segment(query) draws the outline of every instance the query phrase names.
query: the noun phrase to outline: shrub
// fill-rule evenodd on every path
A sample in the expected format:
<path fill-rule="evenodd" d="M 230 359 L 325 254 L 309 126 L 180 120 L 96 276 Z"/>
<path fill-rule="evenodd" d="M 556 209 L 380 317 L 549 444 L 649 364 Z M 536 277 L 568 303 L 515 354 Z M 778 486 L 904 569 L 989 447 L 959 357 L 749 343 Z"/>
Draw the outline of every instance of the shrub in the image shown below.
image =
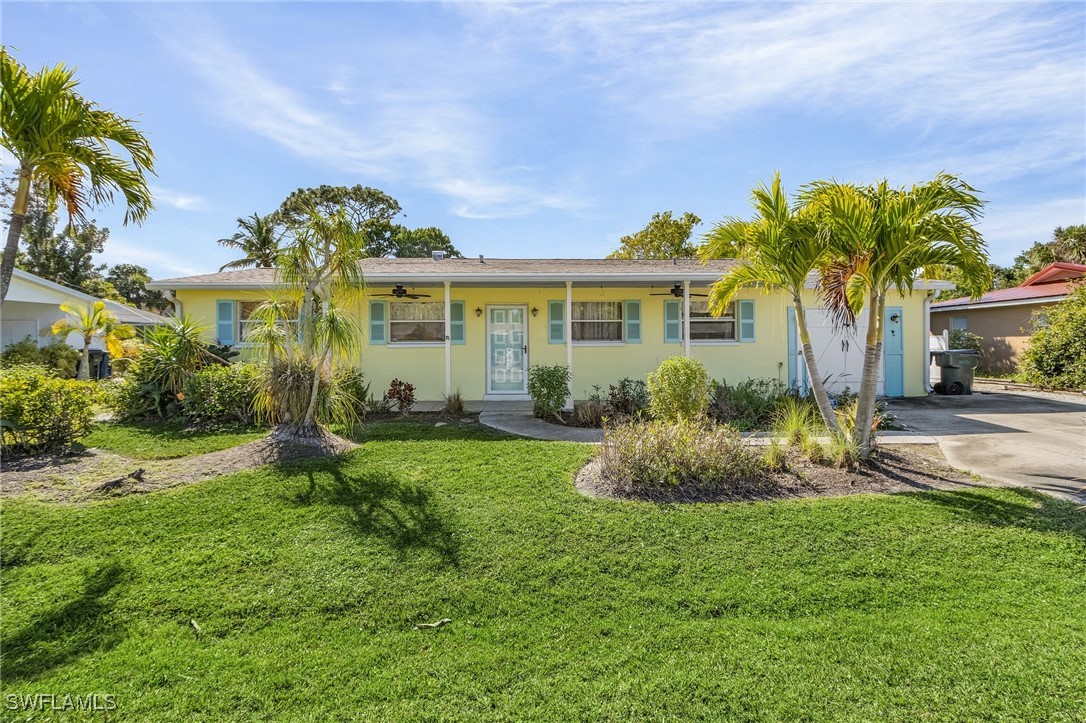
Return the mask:
<path fill-rule="evenodd" d="M 599 386 L 595 386 L 592 393 L 588 395 L 588 400 L 574 406 L 574 422 L 578 427 L 602 427 L 608 412 L 608 408 L 602 397 L 602 391 Z"/>
<path fill-rule="evenodd" d="M 406 415 L 415 404 L 415 389 L 413 385 L 407 382 L 397 379 L 393 379 L 388 390 L 385 395 L 386 399 L 393 403 L 401 414 Z"/>
<path fill-rule="evenodd" d="M 370 385 L 366 380 L 363 372 L 353 367 L 341 367 L 334 371 L 334 383 L 338 388 L 338 394 L 343 397 L 356 400 L 356 405 L 360 415 L 364 417 L 367 410 L 366 400 L 370 397 Z"/>
<path fill-rule="evenodd" d="M 61 339 L 53 339 L 50 343 L 39 347 L 32 337 L 28 336 L 21 341 L 9 345 L 0 355 L 0 365 L 4 366 L 29 365 L 45 367 L 54 371 L 58 378 L 74 378 L 81 355 L 79 351 L 71 347 Z"/>
<path fill-rule="evenodd" d="M 739 433 L 727 425 L 717 425 L 705 419 L 680 418 L 673 420 L 632 421 L 606 430 L 604 439 L 597 456 L 602 477 L 626 491 L 693 485 L 708 488 L 725 487 L 739 491 L 759 481 L 765 466 L 760 456 L 745 446 Z"/>
<path fill-rule="evenodd" d="M 5 451 L 27 452 L 60 450 L 68 447 L 76 440 L 86 435 L 93 422 L 93 407 L 101 397 L 95 383 L 57 378 L 52 370 L 41 366 L 17 365 L 0 370 L 0 417 L 3 421 L 2 440 Z"/>
<path fill-rule="evenodd" d="M 821 422 L 816 409 L 813 404 L 806 399 L 789 397 L 780 405 L 775 413 L 773 423 L 773 432 L 775 436 L 784 438 L 789 445 L 803 447 L 810 437 L 821 429 Z"/>
<path fill-rule="evenodd" d="M 147 349 L 147 345 L 139 338 L 125 339 L 120 342 L 122 354 L 111 358 L 111 364 L 114 374 L 122 376 L 126 375 L 130 370 L 134 361 Z"/>
<path fill-rule="evenodd" d="M 650 411 L 655 418 L 665 420 L 692 419 L 704 416 L 708 407 L 708 375 L 703 365 L 698 361 L 684 357 L 672 357 L 662 362 L 655 372 L 649 374 L 647 384 L 650 400 Z"/>
<path fill-rule="evenodd" d="M 196 372 L 185 383 L 182 406 L 184 414 L 191 419 L 203 422 L 236 421 L 249 424 L 254 415 L 254 401 L 261 381 L 261 370 L 256 365 L 240 363 L 229 365 L 214 364 Z"/>
<path fill-rule="evenodd" d="M 774 379 L 748 379 L 732 386 L 726 381 L 713 381 L 710 387 L 709 415 L 720 423 L 728 423 L 744 430 L 767 428 L 772 424 L 776 411 L 790 397 L 788 387 Z"/>
<path fill-rule="evenodd" d="M 449 394 L 445 395 L 442 408 L 442 413 L 447 416 L 459 416 L 463 415 L 465 411 L 462 396 L 459 389 Z"/>
<path fill-rule="evenodd" d="M 1024 382 L 1045 386 L 1068 389 L 1086 390 L 1086 296 L 1086 284 L 1080 284 L 1074 289 L 1066 300 L 1034 314 L 1034 331 L 1021 363 L 1021 376 Z"/>
<path fill-rule="evenodd" d="M 642 415 L 649 407 L 649 397 L 646 382 L 623 377 L 617 384 L 609 386 L 608 403 L 612 412 L 617 415 L 630 417 Z"/>
<path fill-rule="evenodd" d="M 563 408 L 569 395 L 570 373 L 566 366 L 559 365 L 549 366 L 536 365 L 531 367 L 529 371 L 528 390 L 532 400 L 535 415 L 539 417 L 553 417 L 561 421 L 560 412 Z"/>
<path fill-rule="evenodd" d="M 954 329 L 949 332 L 948 339 L 949 349 L 971 349 L 980 353 L 984 339 L 982 336 L 972 333 L 965 329 Z"/>

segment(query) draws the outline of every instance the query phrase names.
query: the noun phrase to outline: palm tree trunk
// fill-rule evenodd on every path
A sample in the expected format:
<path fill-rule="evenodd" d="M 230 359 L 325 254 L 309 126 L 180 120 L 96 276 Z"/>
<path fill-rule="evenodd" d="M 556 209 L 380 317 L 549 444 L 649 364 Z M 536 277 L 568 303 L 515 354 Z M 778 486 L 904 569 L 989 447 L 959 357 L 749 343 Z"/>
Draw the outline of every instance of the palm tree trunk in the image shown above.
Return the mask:
<path fill-rule="evenodd" d="M 7 239 L 0 264 L 0 305 L 6 299 L 17 256 L 19 244 L 27 210 L 31 182 L 29 169 L 20 166 L 18 177 L 18 183 L 12 210 Z"/>
<path fill-rule="evenodd" d="M 90 358 L 89 351 L 91 340 L 85 337 L 83 346 L 81 362 L 79 370 L 77 375 L 77 379 L 82 380 L 89 380 L 89 370 Z"/>
<path fill-rule="evenodd" d="M 868 305 L 870 316 L 868 321 L 863 372 L 858 396 L 854 430 L 852 430 L 853 439 L 856 444 L 860 459 L 867 459 L 872 451 L 873 441 L 871 429 L 876 403 L 877 384 L 884 332 L 883 321 L 885 298 L 883 293 L 872 290 Z"/>
<path fill-rule="evenodd" d="M 817 361 L 814 355 L 806 322 L 805 311 L 801 298 L 795 295 L 794 300 L 797 326 L 800 336 L 802 350 L 811 381 L 811 390 L 824 422 L 831 431 L 836 434 L 841 434 L 840 427 L 821 376 L 818 370 Z"/>

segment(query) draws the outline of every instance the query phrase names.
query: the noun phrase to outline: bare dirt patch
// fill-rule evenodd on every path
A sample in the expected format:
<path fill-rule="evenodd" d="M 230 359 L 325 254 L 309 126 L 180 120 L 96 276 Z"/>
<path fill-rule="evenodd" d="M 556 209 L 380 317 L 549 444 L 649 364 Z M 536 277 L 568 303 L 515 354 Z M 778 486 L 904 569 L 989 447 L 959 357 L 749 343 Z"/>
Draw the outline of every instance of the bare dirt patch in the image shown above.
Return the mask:
<path fill-rule="evenodd" d="M 48 500 L 73 502 L 167 489 L 270 464 L 325 457 L 345 453 L 360 446 L 339 437 L 324 445 L 293 444 L 270 436 L 223 450 L 183 458 L 159 460 L 137 460 L 101 450 L 89 449 L 79 454 L 41 455 L 12 460 L 4 460 L 0 488 L 0 498 L 29 494 Z M 138 477 L 127 477 L 138 469 L 143 471 Z"/>
<path fill-rule="evenodd" d="M 941 489 L 960 489 L 979 485 L 976 477 L 948 465 L 938 447 L 934 445 L 899 445 L 880 449 L 876 458 L 866 464 L 845 469 L 814 464 L 797 457 L 790 457 L 787 471 L 766 473 L 761 479 L 744 481 L 741 491 L 725 487 L 708 488 L 695 485 L 627 491 L 617 484 L 601 477 L 599 467 L 593 459 L 575 477 L 575 487 L 580 493 L 591 497 L 672 503 L 693 502 L 725 502 L 825 497 L 873 493 L 883 494 Z"/>

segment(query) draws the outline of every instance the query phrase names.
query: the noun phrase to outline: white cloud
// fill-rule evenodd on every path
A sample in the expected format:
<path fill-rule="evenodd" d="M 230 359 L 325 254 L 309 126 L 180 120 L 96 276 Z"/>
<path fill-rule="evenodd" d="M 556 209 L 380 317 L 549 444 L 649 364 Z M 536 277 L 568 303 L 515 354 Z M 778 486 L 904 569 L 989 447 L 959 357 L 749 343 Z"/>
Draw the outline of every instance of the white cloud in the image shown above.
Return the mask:
<path fill-rule="evenodd" d="M 213 90 L 213 107 L 231 121 L 266 138 L 297 155 L 334 168 L 378 179 L 404 181 L 441 193 L 452 199 L 455 213 L 464 216 L 508 217 L 522 215 L 546 208 L 578 208 L 579 200 L 561 194 L 540 192 L 531 184 L 512 177 L 489 161 L 493 132 L 484 118 L 455 90 L 430 86 L 409 92 L 370 91 L 366 104 L 358 104 L 349 97 L 352 89 L 344 76 L 337 76 L 323 89 L 341 98 L 340 105 L 359 106 L 360 110 L 352 116 L 317 108 L 317 98 L 301 93 L 271 78 L 251 59 L 213 35 L 188 34 L 180 50 Z"/>
<path fill-rule="evenodd" d="M 192 255 L 169 250 L 157 250 L 146 243 L 129 241 L 111 236 L 102 253 L 95 257 L 95 261 L 113 265 L 121 263 L 134 263 L 150 269 L 152 277 L 158 278 L 166 276 L 184 276 L 207 272 L 206 260 Z M 185 263 L 190 259 L 194 264 Z"/>
<path fill-rule="evenodd" d="M 206 200 L 202 197 L 196 195 L 188 194 L 157 186 L 151 186 L 150 190 L 156 203 L 160 203 L 181 210 L 186 210 L 193 211 L 205 209 Z"/>

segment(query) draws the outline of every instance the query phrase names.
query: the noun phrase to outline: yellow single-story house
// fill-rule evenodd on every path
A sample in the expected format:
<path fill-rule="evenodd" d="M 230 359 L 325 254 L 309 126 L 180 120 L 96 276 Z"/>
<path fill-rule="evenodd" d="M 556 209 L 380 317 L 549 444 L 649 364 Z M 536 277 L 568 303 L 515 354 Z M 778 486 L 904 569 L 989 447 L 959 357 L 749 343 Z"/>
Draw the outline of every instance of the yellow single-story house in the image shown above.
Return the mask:
<path fill-rule="evenodd" d="M 368 299 L 356 310 L 366 334 L 358 363 L 375 391 L 385 389 L 394 377 L 414 384 L 419 402 L 439 403 L 446 394 L 458 391 L 473 409 L 490 402 L 528 401 L 527 381 L 530 365 L 564 365 L 572 370 L 572 397 L 583 400 L 597 385 L 603 389 L 623 378 L 643 379 L 667 357 L 682 355 L 701 360 L 713 378 L 735 383 L 751 378 L 770 378 L 795 387 L 805 387 L 807 378 L 790 299 L 784 293 L 745 289 L 722 317 L 710 316 L 706 304 L 707 288 L 736 262 L 724 260 L 704 264 L 695 260 L 445 258 L 436 253 L 433 258 L 375 258 L 362 261 Z M 206 323 L 219 343 L 245 347 L 247 316 L 280 284 L 273 269 L 252 269 L 154 281 L 149 287 L 164 290 L 174 301 L 177 314 L 189 314 Z M 928 307 L 930 290 L 943 282 L 917 282 L 914 292 L 892 296 L 886 310 L 886 343 L 878 393 L 888 396 L 922 396 L 928 392 Z M 836 330 L 816 298 L 813 278 L 808 293 L 810 330 L 821 373 L 833 390 L 859 386 L 867 311 L 847 330 Z"/>

